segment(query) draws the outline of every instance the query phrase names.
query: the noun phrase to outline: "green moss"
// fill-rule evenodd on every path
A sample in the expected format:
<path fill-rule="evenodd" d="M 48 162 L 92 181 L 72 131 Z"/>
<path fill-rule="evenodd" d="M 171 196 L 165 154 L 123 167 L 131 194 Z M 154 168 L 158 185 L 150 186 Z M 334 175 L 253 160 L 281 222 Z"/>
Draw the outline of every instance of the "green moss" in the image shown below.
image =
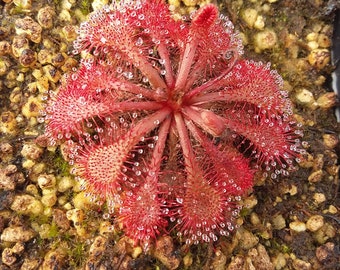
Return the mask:
<path fill-rule="evenodd" d="M 65 161 L 59 152 L 58 150 L 56 153 L 50 152 L 48 157 L 47 158 L 48 161 L 46 162 L 50 163 L 51 167 L 55 169 L 60 176 L 70 176 L 70 171 L 71 167 L 67 161 Z"/>
<path fill-rule="evenodd" d="M 245 217 L 249 215 L 251 211 L 251 209 L 244 207 L 241 209 L 239 216 L 240 214 L 240 217 Z"/>
<path fill-rule="evenodd" d="M 51 227 L 50 225 L 50 229 L 48 233 L 48 238 L 54 238 L 58 236 L 59 236 L 60 232 L 58 227 L 55 222 L 52 222 Z"/>
<path fill-rule="evenodd" d="M 91 11 L 91 5 L 92 1 L 88 0 L 78 0 L 77 3 L 77 4 L 79 7 L 79 8 L 84 15 L 86 15 L 90 13 Z"/>
<path fill-rule="evenodd" d="M 274 238 L 271 242 L 273 249 L 277 249 L 277 250 L 281 251 L 281 252 L 286 254 L 291 252 L 291 248 L 288 246 L 282 243 L 278 243 Z"/>
<path fill-rule="evenodd" d="M 73 245 L 67 252 L 69 258 L 69 262 L 70 266 L 74 267 L 79 266 L 77 267 L 82 266 L 87 256 L 86 252 L 85 245 L 83 242 L 79 241 L 75 241 L 74 240 Z"/>

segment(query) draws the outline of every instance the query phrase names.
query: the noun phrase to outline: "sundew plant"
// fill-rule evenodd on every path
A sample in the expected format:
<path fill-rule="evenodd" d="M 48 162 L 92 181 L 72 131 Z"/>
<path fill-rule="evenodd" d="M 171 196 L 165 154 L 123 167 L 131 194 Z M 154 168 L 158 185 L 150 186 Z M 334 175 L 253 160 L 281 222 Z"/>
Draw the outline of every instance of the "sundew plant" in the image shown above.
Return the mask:
<path fill-rule="evenodd" d="M 295 158 L 301 151 L 299 147 L 301 132 L 292 117 L 293 109 L 286 92 L 282 90 L 282 77 L 267 64 L 242 58 L 243 48 L 240 40 L 228 18 L 220 13 L 215 5 L 209 3 L 187 17 L 175 20 L 167 5 L 161 1 L 124 1 L 114 3 L 90 14 L 88 19 L 80 25 L 74 48 L 76 54 L 82 52 L 83 57 L 78 68 L 66 76 L 57 93 L 51 93 L 46 109 L 46 133 L 52 144 L 65 143 L 68 147 L 68 160 L 73 166 L 73 171 L 88 196 L 100 203 L 106 203 L 115 221 L 123 227 L 125 234 L 137 243 L 148 244 L 159 235 L 167 234 L 171 230 L 188 243 L 212 242 L 234 230 L 234 222 L 240 211 L 239 201 L 253 186 L 254 173 L 260 169 L 275 177 L 281 174 L 287 174 Z"/>

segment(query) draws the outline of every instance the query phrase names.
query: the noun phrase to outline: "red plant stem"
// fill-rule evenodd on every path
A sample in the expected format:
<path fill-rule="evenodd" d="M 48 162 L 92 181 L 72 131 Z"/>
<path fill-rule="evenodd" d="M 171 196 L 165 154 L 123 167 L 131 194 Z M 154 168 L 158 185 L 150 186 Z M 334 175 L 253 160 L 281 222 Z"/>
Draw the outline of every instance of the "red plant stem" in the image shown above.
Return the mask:
<path fill-rule="evenodd" d="M 190 71 L 195 54 L 198 43 L 198 39 L 197 35 L 193 35 L 191 32 L 189 35 L 189 39 L 186 44 L 182 59 L 181 60 L 180 65 L 177 76 L 177 80 L 175 84 L 174 92 L 176 93 L 180 91 L 183 91 L 183 89 L 187 81 L 188 75 Z"/>
<path fill-rule="evenodd" d="M 134 111 L 147 110 L 154 111 L 162 109 L 164 106 L 160 103 L 152 101 L 139 102 L 129 101 L 123 101 L 125 102 L 121 102 L 113 104 L 112 105 L 107 113 L 112 113 L 122 111 Z"/>
<path fill-rule="evenodd" d="M 129 135 L 137 141 L 132 143 L 136 144 L 139 141 L 141 137 L 148 133 L 159 125 L 171 112 L 172 111 L 168 108 L 163 108 L 148 117 L 145 118 L 139 122 L 132 128 Z"/>
<path fill-rule="evenodd" d="M 148 78 L 148 80 L 153 87 L 153 88 L 158 89 L 156 88 L 166 89 L 166 85 L 164 81 L 157 70 L 156 69 L 152 67 L 151 63 L 147 61 L 148 60 L 144 57 L 143 57 L 135 50 L 127 51 L 126 49 L 121 51 L 126 54 L 131 62 Z"/>
<path fill-rule="evenodd" d="M 194 175 L 196 166 L 194 153 L 186 126 L 183 118 L 181 113 L 175 113 L 174 117 L 179 137 L 186 166 L 185 165 L 187 174 L 192 175 Z"/>
<path fill-rule="evenodd" d="M 236 62 L 238 58 L 238 54 L 236 50 L 237 49 L 233 50 L 234 55 L 233 59 L 229 64 L 228 68 L 225 69 L 222 74 L 213 79 L 212 79 L 205 83 L 193 89 L 186 94 L 185 93 L 184 100 L 187 102 L 189 102 L 189 104 L 193 104 L 192 99 L 201 93 L 209 90 L 213 88 L 217 89 L 220 85 L 219 82 L 222 81 L 225 76 L 229 73 L 230 73 Z"/>
<path fill-rule="evenodd" d="M 132 93 L 137 95 L 141 95 L 140 94 L 144 97 L 157 101 L 158 100 L 160 100 L 166 97 L 160 97 L 155 91 L 151 91 L 151 90 L 140 86 L 140 85 L 126 81 L 118 80 L 116 80 L 112 82 L 107 83 L 109 84 L 109 88 L 111 88 L 115 90 L 118 90 L 122 92 L 127 92 Z"/>
<path fill-rule="evenodd" d="M 164 120 L 164 121 L 161 125 L 158 134 L 158 139 L 152 155 L 150 165 L 147 166 L 151 169 L 149 170 L 155 174 L 153 175 L 148 174 L 147 179 L 146 177 L 146 182 L 151 181 L 155 183 L 153 184 L 157 184 L 158 177 L 156 176 L 159 174 L 161 162 L 163 157 L 163 152 L 166 144 L 167 136 L 168 135 L 171 122 L 171 118 L 168 118 Z"/>
<path fill-rule="evenodd" d="M 171 68 L 171 63 L 169 55 L 169 52 L 165 45 L 161 43 L 157 49 L 161 59 L 162 59 L 165 61 L 164 65 L 166 73 L 165 74 L 165 78 L 168 88 L 172 88 L 174 87 L 175 79 L 172 67 Z"/>

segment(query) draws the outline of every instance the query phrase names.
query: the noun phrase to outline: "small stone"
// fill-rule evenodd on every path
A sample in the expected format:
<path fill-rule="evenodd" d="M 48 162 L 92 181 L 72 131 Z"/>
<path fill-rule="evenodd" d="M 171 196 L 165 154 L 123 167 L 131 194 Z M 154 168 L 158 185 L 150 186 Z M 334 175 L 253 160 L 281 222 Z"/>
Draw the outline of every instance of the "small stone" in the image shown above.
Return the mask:
<path fill-rule="evenodd" d="M 53 17 L 55 14 L 55 12 L 53 8 L 49 6 L 47 6 L 40 9 L 39 9 L 37 17 L 38 22 L 42 27 L 43 28 L 48 29 L 53 27 Z"/>
<path fill-rule="evenodd" d="M 9 111 L 4 111 L 6 112 L 2 112 L 0 116 L 0 132 L 4 133 L 5 134 L 15 135 L 17 132 L 17 121 L 13 112 Z"/>
<path fill-rule="evenodd" d="M 302 232 L 306 231 L 306 224 L 304 222 L 298 221 L 294 221 L 289 224 L 290 229 L 291 229 L 296 232 Z"/>
<path fill-rule="evenodd" d="M 277 255 L 272 258 L 273 263 L 276 270 L 280 270 L 285 269 L 286 265 L 287 265 L 287 261 L 284 254 L 282 253 L 278 253 Z"/>
<path fill-rule="evenodd" d="M 13 253 L 10 248 L 4 248 L 4 250 L 3 250 L 1 258 L 3 263 L 8 266 L 12 266 L 17 260 L 16 256 Z"/>
<path fill-rule="evenodd" d="M 52 65 L 48 65 L 50 64 L 46 65 L 43 68 L 44 73 L 48 79 L 50 81 L 54 83 L 58 82 L 61 77 L 61 73 L 60 72 L 57 68 Z"/>
<path fill-rule="evenodd" d="M 33 143 L 25 143 L 23 146 L 22 151 L 21 149 L 21 154 L 24 158 L 28 159 L 35 160 L 39 159 L 43 153 L 44 150 L 39 146 Z"/>
<path fill-rule="evenodd" d="M 322 33 L 321 32 L 318 36 L 317 41 L 320 47 L 324 48 L 328 48 L 330 47 L 332 42 L 331 42 L 330 38 L 326 35 Z"/>
<path fill-rule="evenodd" d="M 92 5 L 93 10 L 97 10 L 102 8 L 103 6 L 107 5 L 109 1 L 107 0 L 94 0 L 91 5 Z"/>
<path fill-rule="evenodd" d="M 247 269 L 246 262 L 246 260 L 244 256 L 240 255 L 235 255 L 237 256 L 232 257 L 231 261 L 228 266 L 227 269 L 228 270 L 234 270 Z M 250 269 L 255 269 L 254 267 Z"/>
<path fill-rule="evenodd" d="M 309 41 L 307 44 L 307 45 L 309 49 L 309 50 L 313 50 L 318 48 L 319 46 L 319 44 L 315 41 Z"/>
<path fill-rule="evenodd" d="M 85 237 L 86 235 L 86 231 L 84 227 L 83 228 L 82 223 L 84 219 L 84 211 L 83 211 L 79 209 L 71 209 L 66 212 L 66 215 L 67 219 L 73 222 L 74 226 L 76 229 L 77 234 L 82 237 Z"/>
<path fill-rule="evenodd" d="M 47 270 L 60 269 L 64 269 L 64 267 L 67 262 L 67 260 L 65 259 L 67 255 L 66 253 L 66 249 L 62 248 L 58 248 L 55 250 L 51 250 L 47 252 L 43 260 L 43 265 L 42 263 L 41 269 Z"/>
<path fill-rule="evenodd" d="M 328 109 L 334 107 L 336 103 L 336 94 L 333 92 L 329 92 L 320 96 L 316 101 L 319 107 L 323 109 Z"/>
<path fill-rule="evenodd" d="M 52 65 L 56 67 L 60 67 L 65 63 L 67 56 L 65 53 L 58 53 L 54 55 L 53 54 L 51 61 Z"/>
<path fill-rule="evenodd" d="M 336 256 L 335 251 L 334 249 L 335 247 L 334 243 L 330 242 L 327 242 L 327 243 L 321 246 L 316 249 L 316 256 L 318 260 L 318 261 L 322 262 L 332 258 L 332 257 L 335 258 Z"/>
<path fill-rule="evenodd" d="M 99 261 L 104 253 L 106 246 L 108 243 L 108 239 L 105 237 L 101 236 L 97 236 L 90 247 L 89 251 L 89 255 L 90 259 L 94 259 L 97 261 Z"/>
<path fill-rule="evenodd" d="M 225 267 L 227 262 L 227 258 L 225 254 L 220 250 L 216 250 L 215 253 L 215 255 L 212 262 L 212 268 L 210 269 L 219 270 L 225 270 Z"/>
<path fill-rule="evenodd" d="M 313 164 L 313 171 L 317 171 L 322 169 L 324 165 L 324 155 L 322 154 L 317 154 L 314 159 Z"/>
<path fill-rule="evenodd" d="M 15 196 L 13 201 L 10 207 L 12 210 L 25 215 L 36 215 L 34 216 L 40 215 L 43 211 L 43 206 L 41 202 L 33 197 L 33 196 L 26 194 L 20 194 Z"/>
<path fill-rule="evenodd" d="M 75 184 L 75 183 L 74 179 L 69 176 L 65 176 L 63 177 L 59 180 L 57 184 L 57 188 L 59 192 L 64 192 L 72 188 Z"/>
<path fill-rule="evenodd" d="M 163 236 L 158 239 L 157 239 L 155 247 L 154 254 L 153 255 L 160 261 L 169 269 L 176 269 L 180 264 L 180 259 L 176 256 L 174 254 L 174 245 L 170 236 Z"/>
<path fill-rule="evenodd" d="M 41 264 L 41 260 L 37 259 L 25 258 L 23 264 L 21 266 L 20 270 L 29 270 L 38 269 L 40 264 Z"/>
<path fill-rule="evenodd" d="M 13 253 L 18 254 L 20 254 L 24 251 L 25 247 L 23 243 L 21 242 L 17 242 L 11 249 Z"/>
<path fill-rule="evenodd" d="M 24 49 L 29 49 L 29 42 L 27 38 L 25 38 L 25 36 L 21 35 L 23 36 L 14 36 L 12 42 L 12 46 L 11 44 L 13 55 L 16 57 L 20 57 L 21 53 Z"/>
<path fill-rule="evenodd" d="M 51 193 L 45 194 L 43 195 L 41 199 L 42 204 L 47 207 L 51 207 L 55 205 L 57 201 L 57 197 L 55 192 L 49 192 Z"/>
<path fill-rule="evenodd" d="M 6 191 L 13 190 L 16 188 L 17 184 L 20 184 L 24 182 L 25 180 L 24 175 L 20 172 L 18 172 L 17 168 L 15 165 L 11 164 L 2 169 L 0 169 L 0 188 Z"/>
<path fill-rule="evenodd" d="M 293 269 L 300 270 L 308 270 L 312 269 L 312 267 L 310 263 L 296 258 L 295 260 L 294 258 L 292 265 L 293 265 Z"/>
<path fill-rule="evenodd" d="M 322 193 L 315 193 L 313 196 L 314 202 L 315 200 L 315 203 L 319 204 L 325 202 L 326 200 L 326 198 L 324 194 Z"/>
<path fill-rule="evenodd" d="M 26 17 L 21 19 L 17 19 L 15 22 L 15 26 L 16 34 L 21 35 L 26 35 L 32 42 L 36 43 L 40 43 L 41 39 L 41 37 L 42 27 L 30 17 L 26 15 Z"/>
<path fill-rule="evenodd" d="M 259 240 L 257 236 L 245 229 L 241 229 L 241 227 L 236 233 L 236 238 L 238 239 L 239 243 L 239 247 L 244 250 L 248 250 L 252 248 L 258 244 Z"/>
<path fill-rule="evenodd" d="M 8 71 L 11 65 L 10 61 L 5 57 L 0 57 L 0 76 L 2 76 L 6 74 L 7 74 Z"/>
<path fill-rule="evenodd" d="M 310 90 L 305 89 L 301 89 L 296 93 L 295 97 L 296 101 L 302 105 L 303 105 L 312 109 L 316 109 L 317 108 L 317 104 L 312 93 L 312 92 L 308 91 Z"/>
<path fill-rule="evenodd" d="M 30 96 L 25 104 L 23 105 L 22 110 L 22 114 L 27 118 L 37 117 L 41 115 L 41 111 L 43 110 L 42 102 L 40 98 L 32 96 Z"/>
<path fill-rule="evenodd" d="M 113 232 L 114 230 L 114 229 L 112 225 L 109 221 L 102 221 L 99 226 L 99 234 L 105 236 L 108 234 Z"/>
<path fill-rule="evenodd" d="M 268 29 L 266 29 L 259 32 L 254 35 L 254 40 L 255 50 L 256 52 L 260 52 L 267 49 L 271 49 L 275 47 L 277 43 L 277 37 L 276 33 L 272 30 Z"/>
<path fill-rule="evenodd" d="M 79 192 L 74 196 L 73 201 L 74 207 L 80 209 L 94 209 L 98 207 L 98 205 L 92 200 L 91 200 L 90 196 L 86 196 L 84 192 Z"/>
<path fill-rule="evenodd" d="M 259 16 L 258 15 L 254 24 L 254 28 L 258 29 L 259 30 L 263 30 L 265 26 L 265 24 L 264 17 L 260 15 Z"/>
<path fill-rule="evenodd" d="M 56 179 L 54 175 L 50 174 L 43 174 L 38 177 L 38 184 L 41 189 L 50 189 L 55 187 L 56 183 Z"/>
<path fill-rule="evenodd" d="M 63 231 L 67 231 L 70 227 L 70 222 L 67 218 L 66 214 L 63 210 L 57 209 L 53 209 L 53 220 L 59 228 Z"/>
<path fill-rule="evenodd" d="M 251 260 L 251 263 L 254 267 L 254 269 L 259 269 L 274 270 L 274 267 L 266 250 L 264 246 L 260 244 L 258 244 L 256 248 L 252 248 L 252 249 L 248 251 L 248 256 L 249 256 Z"/>
<path fill-rule="evenodd" d="M 183 258 L 183 264 L 185 268 L 186 269 L 190 267 L 193 263 L 193 256 L 191 252 L 188 252 Z"/>
<path fill-rule="evenodd" d="M 24 67 L 33 67 L 37 60 L 37 53 L 34 51 L 28 48 L 23 50 L 22 49 L 19 59 L 20 64 Z"/>
<path fill-rule="evenodd" d="M 318 37 L 318 33 L 314 32 L 310 32 L 312 33 L 307 34 L 306 39 L 307 42 L 314 41 L 316 41 Z"/>
<path fill-rule="evenodd" d="M 308 180 L 309 182 L 313 183 L 320 182 L 322 178 L 323 174 L 323 171 L 322 170 L 318 170 L 318 171 L 313 172 L 309 175 Z"/>
<path fill-rule="evenodd" d="M 280 230 L 286 227 L 286 222 L 283 216 L 281 215 L 282 214 L 278 215 L 272 218 L 272 224 L 274 229 L 279 230 Z"/>
<path fill-rule="evenodd" d="M 334 205 L 330 205 L 328 209 L 328 212 L 331 214 L 335 214 L 339 211 L 337 209 Z"/>
<path fill-rule="evenodd" d="M 70 42 L 75 40 L 77 38 L 77 34 L 76 31 L 75 26 L 69 25 L 67 25 L 62 28 L 62 33 L 64 36 L 66 40 L 66 41 Z"/>
<path fill-rule="evenodd" d="M 10 161 L 8 160 L 12 159 L 13 153 L 13 149 L 12 145 L 6 142 L 2 142 L 4 143 L 0 143 L 0 158 L 3 162 Z"/>
<path fill-rule="evenodd" d="M 80 209 L 73 209 L 68 211 L 67 210 L 66 215 L 67 219 L 72 221 L 76 224 L 80 224 L 84 219 L 84 211 L 83 211 Z"/>
<path fill-rule="evenodd" d="M 36 232 L 29 228 L 26 228 L 22 226 L 11 226 L 13 227 L 8 227 L 4 229 L 1 235 L 1 241 L 10 242 L 26 242 L 33 238 L 36 234 Z"/>
<path fill-rule="evenodd" d="M 251 8 L 247 8 L 241 12 L 241 17 L 246 24 L 251 28 L 253 27 L 258 16 L 258 13 L 256 9 Z"/>
<path fill-rule="evenodd" d="M 10 53 L 11 51 L 11 44 L 7 41 L 4 40 L 0 41 L 0 56 L 2 56 Z"/>
<path fill-rule="evenodd" d="M 339 142 L 339 137 L 337 135 L 333 134 L 323 134 L 323 141 L 325 146 L 330 149 L 334 149 L 337 145 Z"/>
<path fill-rule="evenodd" d="M 38 52 L 37 58 L 39 62 L 39 63 L 45 65 L 43 64 L 51 63 L 51 60 L 52 56 L 50 51 L 46 49 L 43 49 Z"/>
<path fill-rule="evenodd" d="M 308 60 L 310 64 L 314 67 L 318 69 L 323 69 L 330 61 L 330 53 L 328 49 L 313 49 L 308 56 Z"/>
<path fill-rule="evenodd" d="M 254 212 L 252 212 L 250 216 L 250 220 L 253 225 L 258 225 L 262 222 L 261 221 L 258 215 Z"/>
<path fill-rule="evenodd" d="M 313 215 L 307 220 L 306 224 L 306 228 L 311 231 L 314 232 L 320 229 L 324 224 L 324 218 L 322 216 L 318 215 Z"/>

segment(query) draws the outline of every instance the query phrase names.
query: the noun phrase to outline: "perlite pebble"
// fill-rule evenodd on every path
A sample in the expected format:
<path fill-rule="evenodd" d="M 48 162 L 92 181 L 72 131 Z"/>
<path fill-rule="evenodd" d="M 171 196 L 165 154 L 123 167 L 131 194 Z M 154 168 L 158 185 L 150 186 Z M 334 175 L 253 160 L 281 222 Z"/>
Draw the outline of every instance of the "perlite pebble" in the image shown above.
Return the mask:
<path fill-rule="evenodd" d="M 272 258 L 272 260 L 276 270 L 279 270 L 284 269 L 287 263 L 287 261 L 284 254 L 282 253 L 278 253 L 277 255 Z"/>
<path fill-rule="evenodd" d="M 311 173 L 308 178 L 308 181 L 312 183 L 320 182 L 322 178 L 323 174 L 323 171 L 322 170 L 318 170 L 316 171 Z"/>
<path fill-rule="evenodd" d="M 311 65 L 312 66 L 318 69 L 323 69 L 330 61 L 330 51 L 327 49 L 313 49 L 308 56 L 308 60 Z"/>
<path fill-rule="evenodd" d="M 325 146 L 331 149 L 335 148 L 339 142 L 339 137 L 337 135 L 331 134 L 325 134 L 321 137 L 323 138 L 323 142 Z"/>
<path fill-rule="evenodd" d="M 43 174 L 38 177 L 38 184 L 41 189 L 49 189 L 55 187 L 56 183 L 56 179 L 54 175 L 50 174 Z"/>
<path fill-rule="evenodd" d="M 274 229 L 280 230 L 286 227 L 286 222 L 283 216 L 281 214 L 279 215 L 278 215 L 272 218 L 272 224 Z"/>
<path fill-rule="evenodd" d="M 256 9 L 251 8 L 247 8 L 241 12 L 241 17 L 246 24 L 250 27 L 253 27 L 258 16 L 258 13 Z"/>
<path fill-rule="evenodd" d="M 240 228 L 236 233 L 236 238 L 238 239 L 240 248 L 246 250 L 250 249 L 257 245 L 259 241 L 259 238 L 249 231 L 244 229 L 242 229 Z"/>
<path fill-rule="evenodd" d="M 41 115 L 41 110 L 42 112 L 43 108 L 41 97 L 38 97 L 30 96 L 27 101 L 23 106 L 22 109 L 22 113 L 26 118 L 37 117 Z"/>
<path fill-rule="evenodd" d="M 1 241 L 10 242 L 26 242 L 33 238 L 36 234 L 36 232 L 31 229 L 23 227 L 24 226 L 14 226 L 12 227 L 8 227 L 4 229 L 1 235 Z"/>
<path fill-rule="evenodd" d="M 33 143 L 25 143 L 23 146 L 22 151 L 21 149 L 21 154 L 24 158 L 34 160 L 38 160 L 36 159 L 40 158 L 43 153 L 43 149 L 37 145 Z"/>
<path fill-rule="evenodd" d="M 308 262 L 304 261 L 300 259 L 295 258 L 293 261 L 292 266 L 293 264 L 293 269 L 306 270 L 312 269 L 311 266 L 312 265 Z"/>
<path fill-rule="evenodd" d="M 10 207 L 13 211 L 26 215 L 35 215 L 35 216 L 39 215 L 43 212 L 44 208 L 41 202 L 32 196 L 27 194 L 21 194 L 15 196 L 13 201 Z"/>
<path fill-rule="evenodd" d="M 94 0 L 92 3 L 92 7 L 94 11 L 102 8 L 103 6 L 108 4 L 108 0 Z"/>
<path fill-rule="evenodd" d="M 318 215 L 313 215 L 307 220 L 306 224 L 306 228 L 311 231 L 314 232 L 320 229 L 324 224 L 324 218 L 322 216 Z"/>
<path fill-rule="evenodd" d="M 16 20 L 15 22 L 15 26 L 16 34 L 19 35 L 26 35 L 32 42 L 36 43 L 40 43 L 41 39 L 41 37 L 42 27 L 35 21 L 31 18 L 31 17 L 27 16 L 25 18 L 21 18 Z"/>
<path fill-rule="evenodd" d="M 44 194 L 41 199 L 41 202 L 47 207 L 51 207 L 55 205 L 57 201 L 57 197 L 55 192 L 49 192 L 51 193 Z"/>
<path fill-rule="evenodd" d="M 298 221 L 294 221 L 289 224 L 290 229 L 291 229 L 296 232 L 302 232 L 306 231 L 306 224 L 304 222 Z"/>
<path fill-rule="evenodd" d="M 323 203 L 326 199 L 325 195 L 322 193 L 315 193 L 313 196 L 313 198 L 316 204 L 318 204 Z"/>
<path fill-rule="evenodd" d="M 254 35 L 254 40 L 255 50 L 256 52 L 260 52 L 267 49 L 271 49 L 275 47 L 277 43 L 278 39 L 276 34 L 273 30 L 267 29 L 265 29 L 259 32 Z"/>
<path fill-rule="evenodd" d="M 58 181 L 57 188 L 59 192 L 63 192 L 67 191 L 67 190 L 72 188 L 75 184 L 75 183 L 74 179 L 69 176 L 64 176 L 66 177 L 63 177 Z"/>
<path fill-rule="evenodd" d="M 301 89 L 299 90 L 298 90 L 295 96 L 296 101 L 302 105 L 303 105 L 309 108 L 314 109 L 317 107 L 317 104 L 315 100 L 312 92 L 306 89 Z"/>

